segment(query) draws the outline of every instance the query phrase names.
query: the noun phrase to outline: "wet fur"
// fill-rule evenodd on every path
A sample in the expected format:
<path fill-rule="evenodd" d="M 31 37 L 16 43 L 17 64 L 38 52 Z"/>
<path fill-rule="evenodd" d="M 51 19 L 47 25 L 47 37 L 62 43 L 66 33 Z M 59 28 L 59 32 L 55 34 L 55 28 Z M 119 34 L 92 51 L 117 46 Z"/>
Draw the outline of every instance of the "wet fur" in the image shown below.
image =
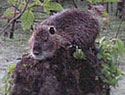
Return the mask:
<path fill-rule="evenodd" d="M 41 23 L 35 30 L 30 40 L 30 46 L 32 50 L 35 46 L 35 49 L 39 49 L 36 51 L 43 52 L 47 52 L 45 53 L 43 58 L 39 58 L 43 60 L 37 60 L 33 58 L 27 54 L 23 56 L 21 60 L 17 65 L 14 71 L 13 79 L 14 79 L 12 94 L 13 95 L 106 95 L 105 91 L 106 91 L 103 87 L 105 84 L 100 80 L 95 80 L 96 76 L 100 76 L 101 74 L 100 68 L 101 68 L 100 64 L 98 62 L 96 54 L 90 49 L 89 48 L 93 46 L 96 37 L 99 32 L 99 26 L 97 20 L 93 18 L 90 14 L 84 11 L 82 11 L 78 9 L 75 9 L 71 10 L 67 10 L 50 17 Z M 84 53 L 86 57 L 86 60 L 78 60 L 73 57 L 73 52 L 76 50 L 72 47 L 66 48 L 67 47 L 67 43 L 71 45 L 75 44 L 82 48 Z M 52 35 L 50 35 L 47 31 L 50 26 L 54 26 L 56 30 L 56 34 Z M 50 55 L 50 54 L 46 55 L 49 51 L 52 51 L 51 59 L 46 59 Z M 45 45 L 48 46 L 52 43 L 52 46 L 48 48 L 44 47 Z M 44 35 L 48 35 L 49 38 L 50 39 L 46 41 L 46 36 Z M 91 94 L 88 93 L 93 93 Z"/>

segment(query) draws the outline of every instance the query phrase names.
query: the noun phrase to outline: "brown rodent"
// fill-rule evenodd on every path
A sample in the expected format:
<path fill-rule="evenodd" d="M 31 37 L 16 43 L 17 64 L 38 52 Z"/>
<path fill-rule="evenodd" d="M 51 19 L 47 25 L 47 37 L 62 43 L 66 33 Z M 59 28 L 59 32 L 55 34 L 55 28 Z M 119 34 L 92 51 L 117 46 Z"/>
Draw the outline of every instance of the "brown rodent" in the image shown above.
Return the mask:
<path fill-rule="evenodd" d="M 31 50 L 32 50 L 32 53 L 31 53 L 34 58 L 39 60 L 43 60 L 47 58 L 52 58 L 55 52 L 62 47 L 67 46 L 75 45 L 83 49 L 87 49 L 90 47 L 92 47 L 95 40 L 100 30 L 100 27 L 98 22 L 97 19 L 94 18 L 90 12 L 81 10 L 82 9 L 68 9 L 53 15 L 46 19 L 41 23 L 34 29 L 34 32 L 32 36 L 29 41 Z"/>

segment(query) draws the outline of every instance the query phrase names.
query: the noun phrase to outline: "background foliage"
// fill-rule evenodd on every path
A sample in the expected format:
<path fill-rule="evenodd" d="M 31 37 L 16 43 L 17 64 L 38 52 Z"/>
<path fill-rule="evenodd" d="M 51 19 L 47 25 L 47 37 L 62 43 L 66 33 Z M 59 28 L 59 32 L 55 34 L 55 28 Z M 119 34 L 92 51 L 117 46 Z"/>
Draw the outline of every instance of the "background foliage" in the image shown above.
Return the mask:
<path fill-rule="evenodd" d="M 63 7 L 59 3 L 51 1 L 52 0 L 45 0 L 42 2 L 39 0 L 8 0 L 8 2 L 10 5 L 10 7 L 6 9 L 5 13 L 4 11 L 4 16 L 8 19 L 10 19 L 14 17 L 15 17 L 19 14 L 21 14 L 21 24 L 24 30 L 29 29 L 30 29 L 33 24 L 34 24 L 34 20 L 35 20 L 34 16 L 35 12 L 34 14 L 33 12 L 35 8 L 33 7 L 42 7 L 41 10 L 42 10 L 48 14 L 50 14 L 51 9 L 52 10 L 59 11 L 63 10 Z M 18 14 L 16 13 L 18 12 Z"/>

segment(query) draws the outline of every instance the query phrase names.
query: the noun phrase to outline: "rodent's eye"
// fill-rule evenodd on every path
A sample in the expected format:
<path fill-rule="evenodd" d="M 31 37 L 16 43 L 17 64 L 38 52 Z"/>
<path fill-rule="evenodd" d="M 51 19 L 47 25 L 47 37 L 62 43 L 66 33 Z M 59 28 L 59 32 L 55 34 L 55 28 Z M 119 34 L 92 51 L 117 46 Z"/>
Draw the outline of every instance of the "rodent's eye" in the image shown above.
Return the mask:
<path fill-rule="evenodd" d="M 49 31 L 51 35 L 52 34 L 55 34 L 55 30 L 54 27 L 50 27 Z"/>

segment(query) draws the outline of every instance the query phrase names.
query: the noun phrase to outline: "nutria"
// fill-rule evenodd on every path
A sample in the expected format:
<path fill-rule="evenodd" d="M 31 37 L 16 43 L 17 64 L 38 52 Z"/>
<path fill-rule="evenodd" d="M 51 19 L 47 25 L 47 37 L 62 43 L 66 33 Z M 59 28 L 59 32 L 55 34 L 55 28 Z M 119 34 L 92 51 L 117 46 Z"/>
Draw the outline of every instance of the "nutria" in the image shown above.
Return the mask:
<path fill-rule="evenodd" d="M 92 16 L 90 12 L 84 11 L 80 9 L 68 9 L 54 15 L 50 17 L 45 20 L 34 29 L 34 32 L 32 36 L 29 41 L 31 49 L 32 49 L 32 56 L 28 56 L 31 54 L 27 54 L 23 56 L 21 60 L 17 65 L 14 71 L 13 80 L 14 81 L 13 86 L 12 95 L 87 95 L 90 93 L 95 93 L 92 95 L 107 95 L 103 92 L 103 88 L 105 92 L 105 90 L 102 86 L 106 85 L 100 80 L 95 80 L 96 77 L 101 75 L 100 67 L 101 69 L 101 67 L 97 60 L 97 58 L 96 54 L 92 51 L 91 47 L 93 47 L 94 43 L 96 37 L 99 32 L 99 28 L 100 28 L 97 20 Z M 79 60 L 74 58 L 72 53 L 74 48 L 74 44 L 75 45 L 82 49 L 84 52 L 86 59 L 84 60 Z"/>
<path fill-rule="evenodd" d="M 62 47 L 66 48 L 74 46 L 74 45 L 79 47 L 85 50 L 93 46 L 93 44 L 100 30 L 100 27 L 97 19 L 93 17 L 91 13 L 90 12 L 79 9 L 67 9 L 63 11 L 55 14 L 46 19 L 41 23 L 34 29 L 34 32 L 32 36 L 29 41 L 30 45 L 30 47 L 32 51 L 31 55 L 36 59 L 41 60 L 43 60 L 47 58 L 50 58 L 55 54 L 56 50 L 60 49 Z"/>

